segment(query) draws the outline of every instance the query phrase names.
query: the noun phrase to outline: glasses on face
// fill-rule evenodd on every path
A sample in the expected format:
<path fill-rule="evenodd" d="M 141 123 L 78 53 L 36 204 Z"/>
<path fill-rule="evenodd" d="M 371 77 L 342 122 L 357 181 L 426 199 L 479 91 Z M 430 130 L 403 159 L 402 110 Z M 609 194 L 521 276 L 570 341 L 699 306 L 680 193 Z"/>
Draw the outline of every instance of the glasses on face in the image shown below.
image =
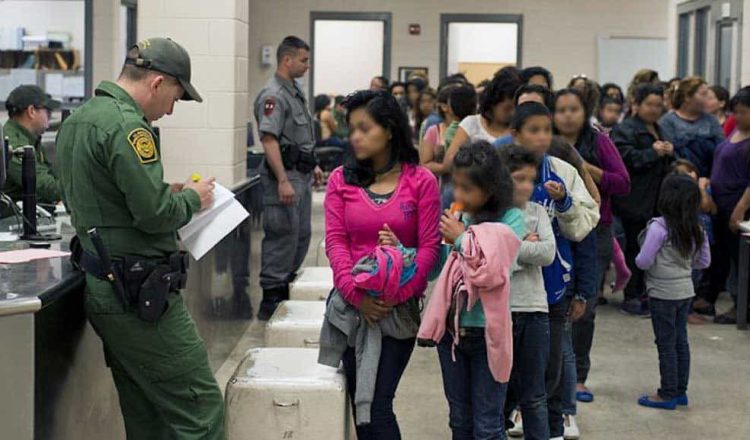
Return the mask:
<path fill-rule="evenodd" d="M 37 110 L 44 110 L 46 113 L 48 117 L 48 118 L 52 116 L 51 115 L 52 111 L 46 107 L 42 106 L 35 106 L 34 108 Z"/>

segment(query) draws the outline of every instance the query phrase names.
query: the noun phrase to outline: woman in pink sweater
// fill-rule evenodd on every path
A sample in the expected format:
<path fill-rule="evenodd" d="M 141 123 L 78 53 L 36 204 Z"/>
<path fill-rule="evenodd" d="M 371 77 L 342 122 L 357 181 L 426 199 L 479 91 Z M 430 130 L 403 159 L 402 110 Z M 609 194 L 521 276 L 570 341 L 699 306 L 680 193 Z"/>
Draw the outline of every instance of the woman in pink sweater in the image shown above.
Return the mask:
<path fill-rule="evenodd" d="M 438 258 L 440 239 L 439 229 L 440 204 L 437 180 L 427 169 L 419 166 L 418 152 L 413 145 L 407 120 L 394 97 L 382 92 L 360 91 L 350 96 L 343 104 L 346 109 L 354 158 L 330 174 L 325 201 L 326 250 L 334 275 L 334 285 L 348 303 L 359 311 L 366 322 L 373 324 L 395 312 L 412 324 L 406 338 L 383 337 L 380 359 L 371 410 L 371 424 L 357 426 L 357 439 L 401 439 L 392 404 L 399 381 L 412 353 L 419 321 L 419 301 L 427 286 L 427 277 Z M 386 301 L 355 287 L 352 272 L 355 263 L 392 234 L 407 248 L 416 248 L 416 272 L 413 278 L 400 289 L 395 301 Z M 343 362 L 351 400 L 355 396 L 357 347 L 349 347 L 344 354 Z"/>

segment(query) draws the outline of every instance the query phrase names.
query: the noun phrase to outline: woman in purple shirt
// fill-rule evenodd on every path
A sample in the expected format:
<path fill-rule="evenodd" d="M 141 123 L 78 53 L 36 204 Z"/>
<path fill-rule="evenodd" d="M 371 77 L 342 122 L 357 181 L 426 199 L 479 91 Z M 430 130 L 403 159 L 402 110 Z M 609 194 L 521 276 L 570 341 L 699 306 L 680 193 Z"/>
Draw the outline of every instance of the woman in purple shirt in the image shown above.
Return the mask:
<path fill-rule="evenodd" d="M 596 229 L 597 239 L 597 261 L 598 287 L 602 284 L 605 273 L 613 257 L 612 232 L 612 220 L 611 197 L 628 195 L 630 188 L 630 179 L 626 168 L 616 148 L 607 135 L 597 132 L 589 122 L 591 117 L 591 110 L 582 94 L 577 89 L 564 89 L 556 93 L 553 102 L 555 132 L 576 148 L 585 161 L 584 165 L 596 183 L 601 197 L 600 209 L 601 219 Z M 587 311 L 581 319 L 573 323 L 573 346 L 576 358 L 577 382 L 577 394 L 585 401 L 589 401 L 594 397 L 585 385 L 590 368 L 590 353 L 593 341 L 596 301 L 588 301 Z"/>
<path fill-rule="evenodd" d="M 713 263 L 710 269 L 710 282 L 707 289 L 699 289 L 698 296 L 693 306 L 696 312 L 706 314 L 715 314 L 714 304 L 719 294 L 729 284 L 732 296 L 736 300 L 737 272 L 748 268 L 740 268 L 731 275 L 734 279 L 726 280 L 730 275 L 730 262 L 736 266 L 738 262 L 739 246 L 738 223 L 747 218 L 750 207 L 750 85 L 742 89 L 731 99 L 730 106 L 736 118 L 736 129 L 728 138 L 719 145 L 715 151 L 711 176 L 711 188 L 713 197 L 718 207 L 718 211 L 713 223 L 715 240 L 712 250 Z M 726 324 L 736 323 L 736 311 L 733 307 L 729 312 L 715 317 L 715 323 Z"/>

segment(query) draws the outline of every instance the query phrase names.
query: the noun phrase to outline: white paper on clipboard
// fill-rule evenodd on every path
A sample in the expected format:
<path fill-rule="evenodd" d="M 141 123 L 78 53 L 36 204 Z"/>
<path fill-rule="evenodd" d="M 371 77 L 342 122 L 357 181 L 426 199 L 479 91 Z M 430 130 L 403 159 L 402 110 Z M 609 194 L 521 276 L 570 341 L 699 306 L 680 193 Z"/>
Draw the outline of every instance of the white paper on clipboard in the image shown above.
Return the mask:
<path fill-rule="evenodd" d="M 197 260 L 201 258 L 250 215 L 247 211 L 235 198 L 233 193 L 229 189 L 217 183 L 214 192 L 215 201 L 211 208 L 194 215 L 192 221 L 178 231 L 182 243 L 191 255 Z"/>

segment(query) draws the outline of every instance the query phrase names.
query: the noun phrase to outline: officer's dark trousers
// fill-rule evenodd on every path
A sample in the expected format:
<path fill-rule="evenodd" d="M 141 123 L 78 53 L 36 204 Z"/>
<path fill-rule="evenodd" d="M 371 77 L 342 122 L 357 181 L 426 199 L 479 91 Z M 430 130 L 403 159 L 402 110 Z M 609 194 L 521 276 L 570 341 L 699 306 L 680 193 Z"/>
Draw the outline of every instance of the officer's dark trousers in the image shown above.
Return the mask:
<path fill-rule="evenodd" d="M 290 205 L 284 205 L 279 202 L 277 181 L 269 176 L 269 172 L 263 167 L 261 178 L 264 193 L 263 197 L 264 209 L 263 219 L 264 237 L 262 243 L 262 251 L 260 281 L 260 286 L 264 291 L 286 288 L 302 264 L 308 251 L 311 237 L 312 177 L 311 173 L 303 175 L 297 171 L 287 170 L 287 174 L 296 194 L 294 203 Z"/>
<path fill-rule="evenodd" d="M 88 318 L 103 343 L 106 361 L 111 370 L 118 394 L 128 440 L 217 440 L 224 439 L 224 405 L 223 398 L 209 365 L 204 345 L 180 295 L 170 294 L 168 310 L 156 324 L 140 320 L 132 309 L 123 307 L 117 299 L 110 284 L 87 275 L 87 282 L 85 306 Z"/>

